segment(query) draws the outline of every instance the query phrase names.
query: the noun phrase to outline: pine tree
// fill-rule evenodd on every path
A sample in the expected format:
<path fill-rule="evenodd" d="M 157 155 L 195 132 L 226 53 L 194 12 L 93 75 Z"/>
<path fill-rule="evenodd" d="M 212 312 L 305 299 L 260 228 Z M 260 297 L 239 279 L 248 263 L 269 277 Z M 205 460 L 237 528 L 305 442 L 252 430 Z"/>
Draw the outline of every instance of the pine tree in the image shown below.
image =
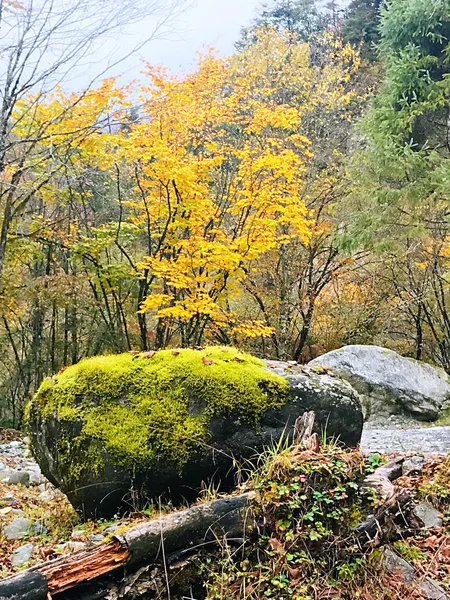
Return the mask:
<path fill-rule="evenodd" d="M 342 34 L 344 41 L 360 48 L 360 53 L 363 58 L 372 62 L 377 60 L 376 47 L 380 39 L 379 31 L 378 31 L 380 20 L 380 8 L 385 0 L 352 0 L 347 10 L 342 26 Z"/>

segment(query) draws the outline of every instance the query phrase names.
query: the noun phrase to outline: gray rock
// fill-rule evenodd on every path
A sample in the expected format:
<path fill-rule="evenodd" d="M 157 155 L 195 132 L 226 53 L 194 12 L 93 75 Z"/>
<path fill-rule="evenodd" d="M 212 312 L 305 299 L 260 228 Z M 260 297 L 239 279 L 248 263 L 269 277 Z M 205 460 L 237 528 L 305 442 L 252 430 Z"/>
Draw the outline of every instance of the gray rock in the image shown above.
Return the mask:
<path fill-rule="evenodd" d="M 38 497 L 38 500 L 44 504 L 49 502 L 54 499 L 57 495 L 57 490 L 53 489 L 48 489 L 41 492 Z"/>
<path fill-rule="evenodd" d="M 25 565 L 29 562 L 33 555 L 34 551 L 34 546 L 31 544 L 27 544 L 18 548 L 12 553 L 11 558 L 11 562 L 14 568 L 19 568 Z"/>
<path fill-rule="evenodd" d="M 409 429 L 372 428 L 366 423 L 363 432 L 361 443 L 362 451 L 367 454 L 376 453 L 383 453 L 387 454 L 396 453 L 400 453 L 405 454 L 413 452 L 422 453 L 426 456 L 436 454 L 446 454 L 450 453 L 450 427 L 439 427 L 435 426 L 429 427 L 416 427 Z"/>
<path fill-rule="evenodd" d="M 26 449 L 26 444 L 22 441 L 13 441 L 6 444 L 0 444 L 0 454 L 3 454 L 16 457 L 24 455 Z"/>
<path fill-rule="evenodd" d="M 436 528 L 442 527 L 443 521 L 442 514 L 433 506 L 429 503 L 423 502 L 414 507 L 412 511 L 413 514 L 422 524 L 423 529 L 427 529 Z"/>
<path fill-rule="evenodd" d="M 429 600 L 450 600 L 450 596 L 435 582 L 430 577 L 420 578 L 414 567 L 391 549 L 387 547 L 383 549 L 383 565 L 388 573 L 400 572 L 406 582 L 419 591 L 422 592 L 423 596 Z"/>
<path fill-rule="evenodd" d="M 86 547 L 86 544 L 81 542 L 73 541 L 68 541 L 68 542 L 56 546 L 55 550 L 59 553 L 64 553 L 69 552 L 71 553 L 76 552 L 82 550 Z"/>
<path fill-rule="evenodd" d="M 180 410 L 176 417 L 177 429 L 189 426 L 194 415 L 199 416 L 208 442 L 192 439 L 181 466 L 175 452 L 170 452 L 158 440 L 158 432 L 143 419 L 148 437 L 148 460 L 137 463 L 135 453 L 127 457 L 126 443 L 123 450 L 124 455 L 119 461 L 116 453 L 110 451 L 106 433 L 91 437 L 82 431 L 88 419 L 95 418 L 95 408 L 107 402 L 108 406 L 119 405 L 130 413 L 123 418 L 125 423 L 139 407 L 139 403 L 147 397 L 143 391 L 140 401 L 136 396 L 136 384 L 142 387 L 143 383 L 134 366 L 139 363 L 126 362 L 128 371 L 122 371 L 124 385 L 114 403 L 109 397 L 102 397 L 101 387 L 90 393 L 85 409 L 76 411 L 77 418 L 67 421 L 56 411 L 47 414 L 43 409 L 49 394 L 40 392 L 30 405 L 28 425 L 34 453 L 45 476 L 65 493 L 73 505 L 84 517 L 109 518 L 121 511 L 129 510 L 126 499 L 134 486 L 145 500 L 164 496 L 177 503 L 196 498 L 202 481 L 216 482 L 225 488 L 234 484 L 235 462 L 243 462 L 279 440 L 281 436 L 292 436 L 296 419 L 307 411 L 313 410 L 316 414 L 319 431 L 323 430 L 330 437 L 339 438 L 343 445 L 354 446 L 360 442 L 363 423 L 362 410 L 358 395 L 351 385 L 329 374 L 295 364 L 269 362 L 253 365 L 251 371 L 246 359 L 232 358 L 229 350 L 221 350 L 224 365 L 233 359 L 233 374 L 227 382 L 219 362 L 213 361 L 218 367 L 196 373 L 180 382 L 175 360 L 168 359 L 173 385 L 180 386 Z M 227 386 L 230 398 L 236 401 L 235 409 L 231 403 L 220 409 L 220 398 L 211 398 L 215 377 L 219 386 Z M 159 364 L 165 374 L 161 379 L 165 383 L 158 393 L 165 394 L 172 387 L 164 366 L 164 356 Z M 80 385 L 88 385 L 84 370 L 78 365 L 71 368 Z M 52 380 L 53 398 L 66 393 L 56 376 Z M 248 398 L 256 389 L 262 405 L 258 407 L 249 402 L 249 415 L 245 410 Z M 148 385 L 161 386 L 158 373 L 151 371 L 147 375 Z M 80 408 L 80 393 L 69 397 L 74 407 Z M 166 415 L 166 426 L 172 431 L 171 415 Z M 217 402 L 218 411 L 210 411 L 207 406 Z M 127 399 L 127 385 L 134 400 Z M 268 377 L 268 371 L 281 377 Z M 72 390 L 78 389 L 74 379 Z M 95 369 L 88 376 L 95 377 Z M 264 398 L 268 404 L 264 410 Z"/>
<path fill-rule="evenodd" d="M 13 505 L 18 504 L 18 500 L 17 499 L 13 494 L 9 493 L 1 497 L 0 501 L 8 505 Z"/>
<path fill-rule="evenodd" d="M 36 536 L 45 535 L 48 533 L 48 529 L 44 526 L 42 524 L 35 522 L 37 523 L 33 523 L 30 529 L 30 535 Z"/>
<path fill-rule="evenodd" d="M 114 524 L 107 527 L 103 530 L 103 534 L 108 535 L 114 534 L 123 524 L 123 523 L 119 524 Z"/>
<path fill-rule="evenodd" d="M 29 475 L 29 485 L 32 486 L 39 486 L 43 481 L 43 477 L 40 469 L 36 464 L 35 467 L 31 469 L 28 471 Z"/>
<path fill-rule="evenodd" d="M 365 411 L 366 418 L 385 418 L 393 414 L 407 414 L 419 420 L 429 421 L 437 418 L 440 410 L 450 402 L 450 380 L 445 371 L 422 362 L 403 357 L 393 351 L 376 346 L 352 345 L 328 353 L 315 359 L 308 364 L 312 367 L 325 367 L 330 369 L 337 375 L 349 381 L 361 395 Z"/>
<path fill-rule="evenodd" d="M 363 425 L 362 407 L 358 394 L 350 384 L 328 373 L 305 366 L 279 361 L 266 361 L 268 370 L 284 377 L 289 382 L 293 404 L 297 406 L 297 414 L 302 414 L 306 411 L 314 411 L 323 433 L 330 437 L 337 438 L 344 444 L 348 446 L 355 446 L 360 442 Z M 282 408 L 279 417 L 286 423 L 291 422 L 292 414 Z M 292 406 L 291 403 L 285 407 Z"/>
<path fill-rule="evenodd" d="M 402 466 L 402 471 L 403 475 L 405 475 L 413 473 L 420 472 L 426 461 L 425 457 L 417 455 L 410 457 L 406 458 Z"/>
<path fill-rule="evenodd" d="M 89 542 L 93 544 L 97 544 L 103 541 L 105 537 L 103 534 L 94 534 L 89 536 Z"/>
<path fill-rule="evenodd" d="M 13 485 L 17 485 L 19 484 L 25 486 L 29 486 L 30 482 L 30 475 L 28 471 L 22 470 L 17 470 L 11 469 L 8 475 L 5 480 L 8 484 Z"/>
<path fill-rule="evenodd" d="M 3 533 L 7 540 L 12 540 L 21 539 L 30 533 L 31 521 L 27 518 L 16 518 L 3 529 Z"/>

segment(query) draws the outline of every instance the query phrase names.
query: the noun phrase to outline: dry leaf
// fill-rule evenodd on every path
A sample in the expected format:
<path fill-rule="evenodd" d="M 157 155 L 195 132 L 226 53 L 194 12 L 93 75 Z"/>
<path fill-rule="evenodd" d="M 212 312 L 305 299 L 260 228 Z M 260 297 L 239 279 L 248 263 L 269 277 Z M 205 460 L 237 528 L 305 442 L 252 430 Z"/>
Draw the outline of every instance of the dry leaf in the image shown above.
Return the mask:
<path fill-rule="evenodd" d="M 208 365 L 210 365 L 217 364 L 215 360 L 211 359 L 208 359 L 208 358 L 204 356 L 202 359 L 203 364 Z"/>
<path fill-rule="evenodd" d="M 274 538 L 270 538 L 268 542 L 270 547 L 273 551 L 276 551 L 283 547 L 281 543 L 278 539 Z"/>

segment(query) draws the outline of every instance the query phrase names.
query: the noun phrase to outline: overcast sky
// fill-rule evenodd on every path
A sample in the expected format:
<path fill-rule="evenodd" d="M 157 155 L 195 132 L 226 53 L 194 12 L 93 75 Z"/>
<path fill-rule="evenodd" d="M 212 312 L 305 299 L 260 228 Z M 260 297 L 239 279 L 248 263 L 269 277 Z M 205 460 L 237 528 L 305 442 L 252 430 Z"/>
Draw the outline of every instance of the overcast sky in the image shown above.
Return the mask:
<path fill-rule="evenodd" d="M 111 75 L 123 73 L 122 82 L 139 77 L 144 61 L 153 64 L 161 64 L 175 71 L 187 71 L 195 65 L 196 52 L 208 46 L 214 46 L 224 55 L 232 54 L 234 44 L 238 39 L 242 27 L 249 25 L 261 4 L 261 0 L 186 0 L 191 5 L 176 18 L 176 22 L 170 25 L 170 33 L 149 42 L 144 48 L 112 70 Z M 123 55 L 132 50 L 139 39 L 147 37 L 154 27 L 153 19 L 145 19 L 131 31 L 118 35 L 115 39 L 105 42 L 103 48 L 111 47 L 111 56 Z"/>

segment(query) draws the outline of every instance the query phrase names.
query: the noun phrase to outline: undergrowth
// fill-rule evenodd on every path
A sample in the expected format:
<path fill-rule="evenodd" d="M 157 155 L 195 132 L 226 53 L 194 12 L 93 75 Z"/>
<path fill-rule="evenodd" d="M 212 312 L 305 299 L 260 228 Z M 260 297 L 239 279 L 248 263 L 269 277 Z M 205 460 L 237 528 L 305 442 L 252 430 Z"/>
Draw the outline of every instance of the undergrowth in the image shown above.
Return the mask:
<path fill-rule="evenodd" d="M 341 598 L 348 594 L 362 574 L 371 568 L 369 557 L 361 551 L 351 533 L 352 529 L 364 520 L 376 502 L 373 490 L 360 487 L 359 483 L 373 468 L 373 460 L 369 463 L 357 450 L 345 450 L 336 445 L 327 445 L 318 453 L 281 443 L 276 447 L 262 455 L 254 472 L 246 487 L 258 492 L 253 509 L 259 528 L 257 539 L 247 542 L 237 549 L 227 544 L 222 545 L 220 555 L 206 560 L 202 567 L 206 582 L 207 600 L 258 600 L 262 598 L 282 600 L 311 600 L 317 598 Z"/>

